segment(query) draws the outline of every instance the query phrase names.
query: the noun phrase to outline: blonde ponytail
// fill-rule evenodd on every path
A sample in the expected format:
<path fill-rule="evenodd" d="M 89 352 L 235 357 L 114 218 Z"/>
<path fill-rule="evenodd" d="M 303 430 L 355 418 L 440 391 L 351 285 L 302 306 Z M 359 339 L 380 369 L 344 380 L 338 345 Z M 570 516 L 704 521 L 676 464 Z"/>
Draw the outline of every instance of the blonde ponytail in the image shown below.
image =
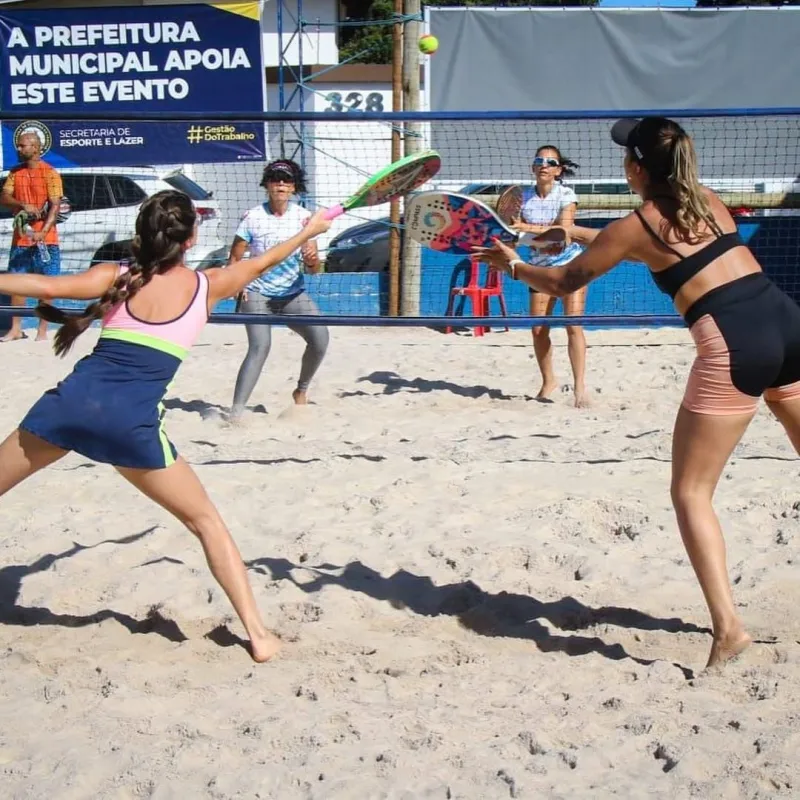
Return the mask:
<path fill-rule="evenodd" d="M 672 142 L 672 158 L 671 171 L 666 180 L 677 203 L 677 209 L 673 223 L 674 227 L 680 234 L 682 239 L 690 244 L 697 244 L 703 239 L 700 230 L 704 223 L 719 236 L 723 233 L 714 217 L 708 200 L 699 182 L 696 155 L 691 139 L 686 133 L 680 132 Z"/>

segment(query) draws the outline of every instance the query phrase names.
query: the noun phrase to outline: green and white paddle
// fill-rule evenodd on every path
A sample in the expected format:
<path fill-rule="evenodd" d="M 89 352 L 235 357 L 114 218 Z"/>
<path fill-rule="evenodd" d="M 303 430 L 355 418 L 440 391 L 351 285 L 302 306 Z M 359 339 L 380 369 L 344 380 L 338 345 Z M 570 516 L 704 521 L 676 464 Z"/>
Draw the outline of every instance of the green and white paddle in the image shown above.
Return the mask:
<path fill-rule="evenodd" d="M 430 150 L 407 156 L 394 162 L 371 176 L 359 189 L 342 203 L 329 208 L 324 215 L 326 219 L 331 220 L 354 208 L 377 205 L 390 201 L 422 185 L 437 173 L 441 166 L 441 157 L 436 151 Z"/>

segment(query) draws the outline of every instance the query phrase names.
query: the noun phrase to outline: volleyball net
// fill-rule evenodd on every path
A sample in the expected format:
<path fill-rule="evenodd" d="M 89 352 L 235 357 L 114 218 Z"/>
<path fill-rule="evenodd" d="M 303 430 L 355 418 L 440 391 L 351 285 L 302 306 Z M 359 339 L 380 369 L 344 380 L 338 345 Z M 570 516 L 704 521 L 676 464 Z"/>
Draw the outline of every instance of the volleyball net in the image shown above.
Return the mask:
<path fill-rule="evenodd" d="M 528 194 L 534 192 L 533 159 L 538 148 L 551 145 L 578 167 L 561 181 L 577 198 L 576 223 L 597 228 L 631 212 L 641 201 L 627 186 L 622 165 L 623 150 L 611 142 L 608 130 L 620 113 L 500 112 L 386 114 L 379 101 L 367 94 L 356 105 L 331 102 L 329 112 L 213 116 L 147 117 L 146 124 L 179 126 L 189 144 L 238 126 L 264 125 L 267 147 L 263 158 L 225 163 L 171 163 L 168 143 L 160 165 L 70 166 L 54 163 L 61 175 L 69 213 L 59 227 L 62 272 L 79 271 L 98 261 L 127 258 L 137 210 L 147 195 L 171 186 L 187 193 L 195 203 L 200 223 L 198 241 L 189 256 L 192 267 L 202 269 L 225 264 L 243 214 L 267 200 L 261 181 L 264 164 L 273 158 L 292 158 L 306 172 L 306 191 L 295 200 L 310 210 L 340 203 L 372 174 L 392 161 L 393 140 L 400 153 L 431 148 L 441 154 L 441 170 L 422 190 L 452 191 L 474 196 L 492 206 L 507 187 L 519 184 Z M 305 275 L 305 287 L 323 313 L 318 322 L 333 324 L 465 325 L 480 315 L 461 291 L 466 287 L 487 288 L 488 270 L 465 256 L 445 255 L 410 242 L 404 235 L 401 199 L 395 208 L 399 223 L 392 224 L 389 205 L 358 208 L 338 218 L 329 232 L 318 238 L 321 271 Z M 800 109 L 767 110 L 660 112 L 680 121 L 694 139 L 702 182 L 717 191 L 736 217 L 741 233 L 768 274 L 795 299 L 800 299 Z M 588 287 L 584 324 L 627 325 L 676 324 L 680 322 L 668 297 L 657 291 L 644 264 L 626 261 Z M 489 300 L 489 324 L 522 327 L 532 323 L 528 287 L 505 276 Z M 7 269 L 14 220 L 9 209 L 0 209 L 0 270 Z M 236 322 L 232 302 L 220 304 L 218 322 Z M 74 122 L 75 134 L 96 129 L 101 122 Z M 125 121 L 109 117 L 101 125 L 111 129 Z M 4 180 L 12 164 L 5 163 L 0 179 Z M 392 243 L 399 244 L 399 256 L 392 258 Z M 560 303 L 553 324 L 562 324 Z"/>

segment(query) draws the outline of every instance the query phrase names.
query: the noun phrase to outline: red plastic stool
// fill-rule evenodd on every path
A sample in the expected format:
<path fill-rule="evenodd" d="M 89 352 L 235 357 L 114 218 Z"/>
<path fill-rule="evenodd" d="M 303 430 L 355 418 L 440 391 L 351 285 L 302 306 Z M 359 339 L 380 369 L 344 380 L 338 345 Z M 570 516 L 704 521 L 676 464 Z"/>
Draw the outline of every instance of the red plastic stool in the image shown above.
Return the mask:
<path fill-rule="evenodd" d="M 467 298 L 471 303 L 472 317 L 489 316 L 489 305 L 491 297 L 498 297 L 502 316 L 507 316 L 507 310 L 502 285 L 502 273 L 490 267 L 487 273 L 486 281 L 483 286 L 479 285 L 481 262 L 476 258 L 470 258 L 470 275 L 467 285 L 460 287 L 454 287 L 451 291 L 445 316 L 452 316 L 454 311 L 455 298 L 460 296 Z M 474 336 L 482 336 L 491 330 L 485 326 L 477 326 L 474 330 Z M 452 326 L 447 326 L 446 333 L 452 333 Z M 508 326 L 504 330 L 509 331 Z"/>

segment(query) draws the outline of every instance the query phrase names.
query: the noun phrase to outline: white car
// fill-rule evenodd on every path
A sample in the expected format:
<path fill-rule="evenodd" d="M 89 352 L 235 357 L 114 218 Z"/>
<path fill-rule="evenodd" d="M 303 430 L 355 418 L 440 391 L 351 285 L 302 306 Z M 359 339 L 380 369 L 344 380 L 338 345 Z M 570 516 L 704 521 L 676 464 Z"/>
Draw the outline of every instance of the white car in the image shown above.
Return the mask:
<path fill-rule="evenodd" d="M 220 237 L 220 209 L 212 194 L 178 170 L 162 173 L 151 167 L 139 167 L 80 167 L 59 169 L 65 195 L 71 208 L 71 215 L 58 227 L 61 251 L 62 272 L 84 270 L 93 263 L 130 257 L 130 241 L 135 233 L 135 221 L 142 202 L 158 191 L 172 189 L 183 191 L 192 199 L 198 214 L 198 241 L 187 253 L 186 265 L 196 270 L 225 264 L 229 249 Z M 9 209 L 0 206 L 0 270 L 7 269 L 14 217 Z M 0 185 L 4 182 L 8 171 L 0 173 Z"/>
<path fill-rule="evenodd" d="M 799 216 L 797 208 L 762 208 L 763 203 L 758 203 L 758 196 L 766 194 L 800 193 L 800 182 L 797 178 L 733 179 L 706 178 L 701 175 L 701 182 L 716 192 L 740 194 L 743 202 L 730 210 L 738 217 L 785 216 Z M 573 189 L 578 197 L 577 221 L 596 218 L 611 219 L 626 216 L 630 209 L 614 210 L 593 209 L 589 198 L 593 195 L 632 196 L 633 192 L 625 181 L 617 179 L 570 179 L 565 180 L 565 185 Z M 496 197 L 514 183 L 508 180 L 502 181 L 486 180 L 463 185 L 450 182 L 437 185 L 436 191 L 453 191 L 463 194 Z M 520 182 L 516 185 L 531 185 L 530 182 Z"/>

